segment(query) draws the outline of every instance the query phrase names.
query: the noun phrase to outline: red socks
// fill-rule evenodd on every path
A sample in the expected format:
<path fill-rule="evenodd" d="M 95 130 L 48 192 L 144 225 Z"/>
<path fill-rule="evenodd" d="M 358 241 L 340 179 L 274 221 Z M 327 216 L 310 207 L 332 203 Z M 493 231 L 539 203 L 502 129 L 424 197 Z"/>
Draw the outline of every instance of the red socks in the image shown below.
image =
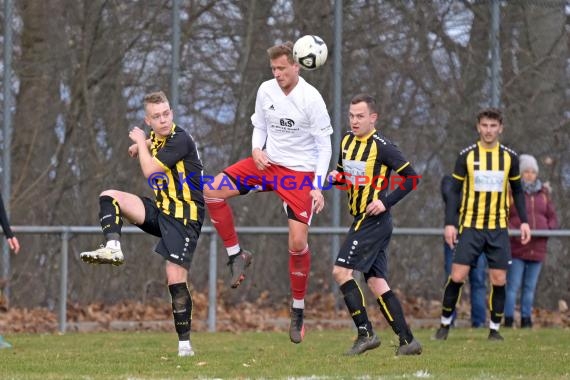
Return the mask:
<path fill-rule="evenodd" d="M 305 296 L 307 290 L 309 273 L 310 271 L 311 254 L 308 246 L 301 251 L 289 251 L 290 256 L 289 261 L 289 272 L 291 288 L 293 299 L 302 300 Z"/>
<path fill-rule="evenodd" d="M 237 234 L 235 230 L 232 211 L 224 199 L 204 197 L 212 223 L 216 229 L 226 248 L 239 245 Z M 308 246 L 300 251 L 289 251 L 290 256 L 289 261 L 289 272 L 292 295 L 294 299 L 303 300 L 307 290 L 309 273 L 310 271 L 311 254 Z"/>
<path fill-rule="evenodd" d="M 238 245 L 238 239 L 236 231 L 235 231 L 233 215 L 231 209 L 225 200 L 218 198 L 211 198 L 205 197 L 205 202 L 207 206 L 211 221 L 223 242 L 225 247 L 230 247 Z"/>

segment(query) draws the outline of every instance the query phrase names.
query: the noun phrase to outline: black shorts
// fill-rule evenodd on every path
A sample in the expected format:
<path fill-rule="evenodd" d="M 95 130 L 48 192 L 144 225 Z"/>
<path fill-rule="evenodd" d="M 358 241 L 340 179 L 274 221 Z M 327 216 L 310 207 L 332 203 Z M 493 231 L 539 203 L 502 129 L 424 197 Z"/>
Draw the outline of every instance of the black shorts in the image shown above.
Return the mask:
<path fill-rule="evenodd" d="M 376 216 L 360 215 L 355 218 L 353 223 L 335 261 L 335 265 L 359 271 L 363 273 L 366 280 L 371 277 L 386 278 L 388 273 L 387 262 L 387 248 L 391 238 L 393 228 L 391 215 L 387 212 Z"/>
<path fill-rule="evenodd" d="M 142 230 L 148 233 L 161 238 L 154 251 L 159 254 L 169 261 L 179 265 L 189 270 L 192 262 L 193 256 L 201 230 L 202 223 L 197 221 L 190 221 L 185 225 L 179 220 L 169 215 L 165 214 L 159 210 L 154 201 L 146 197 L 141 197 L 145 208 L 145 220 L 143 224 L 137 226 Z"/>
<path fill-rule="evenodd" d="M 507 229 L 484 229 L 464 228 L 458 238 L 458 242 L 453 257 L 453 263 L 468 265 L 476 268 L 478 256 L 484 252 L 487 258 L 489 268 L 507 270 L 511 259 L 509 238 Z"/>

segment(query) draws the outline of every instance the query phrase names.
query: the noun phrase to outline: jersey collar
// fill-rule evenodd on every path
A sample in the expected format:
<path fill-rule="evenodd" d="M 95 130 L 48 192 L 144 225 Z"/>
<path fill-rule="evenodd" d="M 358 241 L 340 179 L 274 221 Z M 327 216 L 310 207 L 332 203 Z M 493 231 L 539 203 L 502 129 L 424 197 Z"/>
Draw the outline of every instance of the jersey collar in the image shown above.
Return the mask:
<path fill-rule="evenodd" d="M 167 138 L 171 136 L 175 133 L 176 124 L 174 123 L 173 122 L 169 135 L 165 137 L 160 137 L 153 131 L 151 131 L 151 139 L 160 142 L 164 141 Z"/>
<path fill-rule="evenodd" d="M 480 150 L 491 152 L 497 150 L 499 148 L 500 144 L 500 143 L 497 139 L 497 141 L 496 145 L 492 148 L 486 148 L 482 146 L 481 141 L 477 141 L 477 144 Z"/>
<path fill-rule="evenodd" d="M 378 131 L 374 128 L 370 133 L 362 137 L 359 137 L 355 135 L 355 139 L 359 141 L 365 141 L 367 140 L 377 132 Z"/>

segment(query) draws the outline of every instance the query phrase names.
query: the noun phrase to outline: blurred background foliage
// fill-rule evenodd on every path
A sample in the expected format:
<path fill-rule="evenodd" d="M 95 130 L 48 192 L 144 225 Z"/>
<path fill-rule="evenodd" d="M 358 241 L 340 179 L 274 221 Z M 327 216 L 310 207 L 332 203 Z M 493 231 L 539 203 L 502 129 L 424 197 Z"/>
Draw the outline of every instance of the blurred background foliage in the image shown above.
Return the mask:
<path fill-rule="evenodd" d="M 214 175 L 227 165 L 250 154 L 251 122 L 257 86 L 271 76 L 266 53 L 268 46 L 308 34 L 320 35 L 328 44 L 329 60 L 321 69 L 301 74 L 320 90 L 333 115 L 333 51 L 342 50 L 342 125 L 334 125 L 337 134 L 347 129 L 347 104 L 354 94 L 367 91 L 377 97 L 380 109 L 380 131 L 399 145 L 423 179 L 418 189 L 392 210 L 396 227 L 443 227 L 443 212 L 439 186 L 441 177 L 452 170 L 458 151 L 476 140 L 475 113 L 490 104 L 489 1 L 387 1 L 343 0 L 342 46 L 335 46 L 333 38 L 334 0 L 180 0 L 181 37 L 179 90 L 180 98 L 174 119 L 198 141 L 206 174 Z M 15 2 L 14 17 L 8 21 L 0 10 L 0 35 L 7 24 L 15 28 L 12 88 L 15 106 L 13 119 L 11 217 L 12 225 L 98 225 L 98 194 L 111 187 L 147 196 L 151 193 L 136 161 L 127 157 L 128 129 L 143 122 L 142 98 L 145 93 L 161 89 L 170 94 L 172 22 L 172 1 L 58 0 L 22 0 Z M 569 100 L 569 6 L 563 1 L 531 1 L 501 2 L 501 103 L 506 117 L 503 142 L 519 152 L 536 155 L 541 167 L 540 178 L 550 182 L 562 227 L 567 229 L 570 210 L 563 199 L 570 199 Z M 79 259 L 79 252 L 101 244 L 101 236 L 75 235 L 70 241 L 69 302 L 85 303 L 97 301 L 144 300 L 152 296 L 167 297 L 162 259 L 152 253 L 156 238 L 140 235 L 126 235 L 123 240 L 127 263 L 120 268 L 86 266 Z M 53 235 L 21 235 L 22 254 L 12 257 L 12 305 L 54 307 L 58 301 L 60 237 Z M 443 243 L 440 237 L 394 236 L 390 249 L 390 283 L 407 295 L 439 300 L 443 283 Z M 287 240 L 285 235 L 243 235 L 242 244 L 257 253 L 252 275 L 239 291 L 225 294 L 233 302 L 256 299 L 265 289 L 276 302 L 287 301 L 289 294 Z M 559 299 L 570 300 L 568 238 L 551 238 L 549 255 L 539 284 L 537 306 L 553 309 Z M 279 199 L 271 193 L 231 200 L 238 226 L 287 226 Z M 309 292 L 330 292 L 331 272 L 330 237 L 312 235 L 313 267 Z M 204 235 L 196 252 L 190 276 L 193 287 L 205 291 L 207 284 L 209 238 Z M 313 226 L 331 226 L 331 195 L 325 211 L 314 218 Z M 227 274 L 224 248 L 219 244 L 219 275 Z M 351 222 L 345 207 L 345 194 L 341 194 L 342 226 Z"/>

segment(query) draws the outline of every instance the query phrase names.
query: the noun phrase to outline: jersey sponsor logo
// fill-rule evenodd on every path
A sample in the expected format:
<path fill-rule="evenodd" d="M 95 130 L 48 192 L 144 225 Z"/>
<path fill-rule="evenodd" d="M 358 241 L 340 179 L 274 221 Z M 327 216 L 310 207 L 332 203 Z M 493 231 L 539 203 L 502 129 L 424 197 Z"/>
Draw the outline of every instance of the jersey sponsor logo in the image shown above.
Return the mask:
<path fill-rule="evenodd" d="M 290 127 L 294 126 L 295 124 L 294 120 L 287 118 L 281 118 L 280 120 L 280 124 L 281 126 Z"/>
<path fill-rule="evenodd" d="M 297 271 L 295 272 L 291 272 L 290 274 L 294 276 L 301 277 L 306 277 L 306 274 L 305 274 L 301 272 Z"/>
<path fill-rule="evenodd" d="M 349 174 L 352 176 L 364 176 L 366 173 L 366 162 L 362 161 L 351 160 L 347 160 L 343 159 L 343 166 L 345 175 Z"/>
<path fill-rule="evenodd" d="M 474 170 L 474 190 L 477 192 L 502 192 L 504 184 L 504 171 L 496 170 Z"/>
<path fill-rule="evenodd" d="M 274 104 L 270 105 L 269 110 L 270 110 L 274 111 L 275 109 L 274 105 L 272 105 Z"/>
<path fill-rule="evenodd" d="M 332 125 L 328 125 L 328 126 L 321 128 L 320 131 L 324 133 L 332 133 L 333 131 Z"/>
<path fill-rule="evenodd" d="M 344 171 L 343 173 L 345 181 L 351 183 L 354 187 L 366 186 L 369 182 L 366 178 L 366 162 L 362 161 L 351 160 L 347 160 L 343 159 L 343 165 Z"/>
<path fill-rule="evenodd" d="M 295 134 L 300 131 L 300 127 L 298 127 L 293 119 L 287 118 L 271 118 L 270 125 L 270 130 L 278 134 Z"/>

